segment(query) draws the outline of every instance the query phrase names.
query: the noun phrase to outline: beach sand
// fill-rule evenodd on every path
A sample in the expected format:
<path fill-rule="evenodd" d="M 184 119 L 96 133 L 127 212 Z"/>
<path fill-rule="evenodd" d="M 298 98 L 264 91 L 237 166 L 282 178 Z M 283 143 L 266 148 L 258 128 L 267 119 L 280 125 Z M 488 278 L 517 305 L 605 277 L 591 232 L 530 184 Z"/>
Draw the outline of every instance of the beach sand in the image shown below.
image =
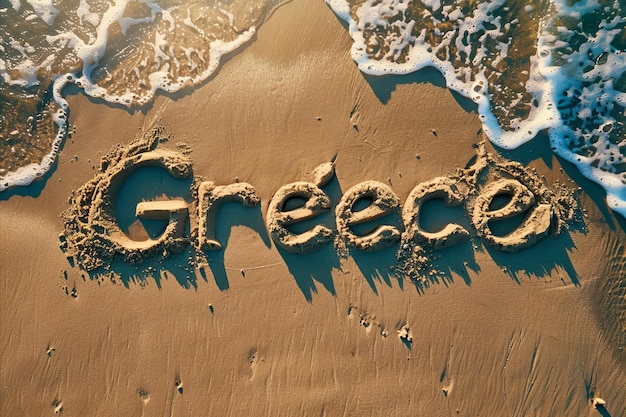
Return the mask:
<path fill-rule="evenodd" d="M 584 223 L 515 253 L 504 253 L 475 239 L 437 252 L 432 267 L 441 272 L 425 284 L 394 276 L 396 246 L 376 252 L 355 252 L 341 259 L 331 243 L 313 254 L 297 255 L 276 247 L 264 224 L 269 203 L 278 188 L 291 182 L 311 180 L 312 170 L 336 156 L 334 179 L 325 187 L 334 208 L 345 191 L 366 179 L 388 184 L 403 203 L 415 185 L 466 167 L 483 138 L 480 121 L 469 102 L 450 93 L 432 70 L 405 77 L 371 78 L 360 73 L 350 56 L 351 39 L 340 21 L 322 1 L 299 1 L 278 8 L 247 47 L 224 62 L 218 73 L 201 87 L 173 97 L 160 96 L 149 110 L 133 112 L 95 102 L 80 94 L 69 95 L 73 133 L 65 142 L 54 171 L 41 182 L 5 193 L 0 204 L 0 412 L 2 416 L 208 416 L 557 416 L 626 416 L 626 334 L 624 222 L 608 210 L 595 185 L 581 179 L 572 166 L 561 166 L 542 137 L 520 150 L 503 154 L 537 169 L 549 185 L 557 181 L 573 189 L 582 186 L 579 199 L 584 212 Z M 225 249 L 209 253 L 208 266 L 199 270 L 186 251 L 146 271 L 119 264 L 111 268 L 123 274 L 87 274 L 59 248 L 69 196 L 94 177 L 101 157 L 118 143 L 124 146 L 159 125 L 170 138 L 158 148 L 187 154 L 193 161 L 194 175 L 223 186 L 238 181 L 252 183 L 262 203 L 254 209 L 231 203 L 220 212 L 217 236 Z M 173 189 L 166 179 L 148 183 L 139 175 L 130 191 Z M 423 214 L 436 223 L 439 206 Z M 132 194 L 120 207 L 134 212 Z M 592 399 L 601 398 L 607 406 L 596 408 Z"/>

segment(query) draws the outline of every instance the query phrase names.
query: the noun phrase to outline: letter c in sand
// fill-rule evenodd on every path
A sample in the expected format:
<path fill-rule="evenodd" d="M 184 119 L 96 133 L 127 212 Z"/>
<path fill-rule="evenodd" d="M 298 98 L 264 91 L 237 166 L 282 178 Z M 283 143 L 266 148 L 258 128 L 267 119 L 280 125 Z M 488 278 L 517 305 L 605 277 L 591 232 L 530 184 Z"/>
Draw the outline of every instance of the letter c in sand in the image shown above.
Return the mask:
<path fill-rule="evenodd" d="M 424 242 L 431 245 L 435 249 L 439 249 L 454 245 L 468 239 L 470 234 L 466 229 L 455 223 L 449 223 L 444 228 L 437 232 L 428 232 L 423 229 L 420 224 L 420 210 L 424 202 L 433 199 L 443 199 L 448 206 L 457 206 L 463 203 L 465 196 L 456 188 L 456 181 L 446 177 L 439 177 L 429 181 L 416 185 L 410 193 L 403 208 L 402 215 L 405 231 L 402 236 L 403 242 L 407 242 L 412 240 L 418 242 Z"/>

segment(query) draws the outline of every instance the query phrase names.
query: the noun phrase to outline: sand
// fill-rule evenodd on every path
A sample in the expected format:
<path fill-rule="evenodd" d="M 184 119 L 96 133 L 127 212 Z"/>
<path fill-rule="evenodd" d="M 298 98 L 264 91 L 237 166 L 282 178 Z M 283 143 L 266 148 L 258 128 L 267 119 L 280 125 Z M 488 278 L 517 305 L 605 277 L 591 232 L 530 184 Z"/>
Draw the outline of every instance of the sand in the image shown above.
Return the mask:
<path fill-rule="evenodd" d="M 359 73 L 349 54 L 351 41 L 341 23 L 321 1 L 300 1 L 281 6 L 258 32 L 253 43 L 229 59 L 206 85 L 182 95 L 158 98 L 150 109 L 133 113 L 94 102 L 79 94 L 69 96 L 73 134 L 65 142 L 54 171 L 38 184 L 0 194 L 0 415 L 139 416 L 378 416 L 626 415 L 626 393 L 625 222 L 608 211 L 597 187 L 576 175 L 574 168 L 554 158 L 544 137 L 518 151 L 502 154 L 504 165 L 510 156 L 535 170 L 508 166 L 531 177 L 524 180 L 531 195 L 511 184 L 510 193 L 520 192 L 519 210 L 537 206 L 533 240 L 509 252 L 480 232 L 486 220 L 471 215 L 490 210 L 488 186 L 468 204 L 424 199 L 434 187 L 459 198 L 472 194 L 437 178 L 467 178 L 483 139 L 479 118 L 465 100 L 451 94 L 430 70 L 410 77 L 370 78 Z M 338 248 L 331 240 L 352 230 L 357 238 L 374 230 L 342 222 L 341 199 L 350 207 L 350 189 L 363 183 L 393 193 L 399 200 L 379 209 L 392 213 L 372 223 L 403 229 L 419 206 L 422 227 L 409 231 L 424 247 L 439 246 L 419 253 L 426 275 L 399 276 L 398 267 L 404 242 L 401 234 L 386 246 Z M 333 236 L 312 253 L 279 244 L 281 234 L 275 221 L 290 203 L 274 196 L 284 185 L 305 183 L 304 194 L 319 187 L 332 207 L 302 214 L 304 222 L 278 221 L 299 238 L 307 227 L 322 224 Z M 127 153 L 136 138 L 150 138 L 157 127 L 159 140 L 143 151 L 161 162 L 111 182 L 118 195 L 103 212 L 69 198 L 91 182 L 111 184 L 110 167 L 135 157 Z M 94 234 L 80 247 L 102 265 L 88 263 L 74 245 L 67 225 L 82 216 L 80 227 Z M 190 225 L 187 231 L 173 226 L 151 250 L 135 243 L 152 237 L 163 223 Z M 221 208 L 202 226 L 192 219 L 217 200 Z M 445 233 L 451 242 L 436 234 L 448 224 L 459 225 Z M 104 234 L 116 224 L 129 233 Z M 176 179 L 157 166 L 179 170 Z M 106 214 L 99 228 L 90 216 Z M 485 142 L 486 151 L 497 159 L 499 152 Z M 95 234 L 107 239 L 98 247 Z M 105 248 L 120 250 L 103 257 Z M 249 207 L 240 202 L 250 196 Z"/>

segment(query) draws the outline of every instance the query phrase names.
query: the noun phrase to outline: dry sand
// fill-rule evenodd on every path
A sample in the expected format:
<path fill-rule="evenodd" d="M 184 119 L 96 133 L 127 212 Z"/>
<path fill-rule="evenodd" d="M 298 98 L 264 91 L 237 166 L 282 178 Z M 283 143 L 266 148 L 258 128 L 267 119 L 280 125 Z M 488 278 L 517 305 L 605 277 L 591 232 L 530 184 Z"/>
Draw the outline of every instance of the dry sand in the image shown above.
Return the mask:
<path fill-rule="evenodd" d="M 351 40 L 338 19 L 321 1 L 298 1 L 279 8 L 247 48 L 224 64 L 215 78 L 186 96 L 159 98 L 151 109 L 133 114 L 90 101 L 82 95 L 69 96 L 74 134 L 66 141 L 57 166 L 46 183 L 4 194 L 0 203 L 0 415 L 139 416 L 559 416 L 626 416 L 626 343 L 624 223 L 608 211 L 594 186 L 578 178 L 570 165 L 561 167 L 542 138 L 512 155 L 538 170 L 550 185 L 556 181 L 575 188 L 567 172 L 584 186 L 579 199 L 585 211 L 584 222 L 515 253 L 505 253 L 477 238 L 435 252 L 440 256 L 432 261 L 433 275 L 425 280 L 398 279 L 393 273 L 398 245 L 376 252 L 351 251 L 346 259 L 330 243 L 315 253 L 302 255 L 276 248 L 264 221 L 273 194 L 284 184 L 314 179 L 314 169 L 337 154 L 334 176 L 325 187 L 334 208 L 345 191 L 366 180 L 388 184 L 403 203 L 415 185 L 466 167 L 481 140 L 480 123 L 465 101 L 459 101 L 428 72 L 405 78 L 369 79 L 360 74 L 349 55 Z M 216 236 L 224 250 L 208 252 L 207 266 L 198 270 L 190 250 L 153 264 L 111 266 L 119 274 L 90 274 L 71 264 L 58 241 L 70 195 L 95 177 L 101 157 L 117 143 L 125 146 L 160 123 L 172 137 L 158 148 L 192 157 L 194 175 L 221 185 L 244 181 L 253 185 L 261 203 L 250 209 L 233 202 L 220 212 Z M 180 184 L 156 174 L 149 182 L 140 175 L 133 178 L 117 205 L 131 213 L 126 225 L 134 239 L 149 234 L 132 219 L 136 204 L 132 190 L 157 196 L 182 189 Z M 465 213 L 434 205 L 422 215 L 437 229 L 439 209 L 469 226 Z"/>

